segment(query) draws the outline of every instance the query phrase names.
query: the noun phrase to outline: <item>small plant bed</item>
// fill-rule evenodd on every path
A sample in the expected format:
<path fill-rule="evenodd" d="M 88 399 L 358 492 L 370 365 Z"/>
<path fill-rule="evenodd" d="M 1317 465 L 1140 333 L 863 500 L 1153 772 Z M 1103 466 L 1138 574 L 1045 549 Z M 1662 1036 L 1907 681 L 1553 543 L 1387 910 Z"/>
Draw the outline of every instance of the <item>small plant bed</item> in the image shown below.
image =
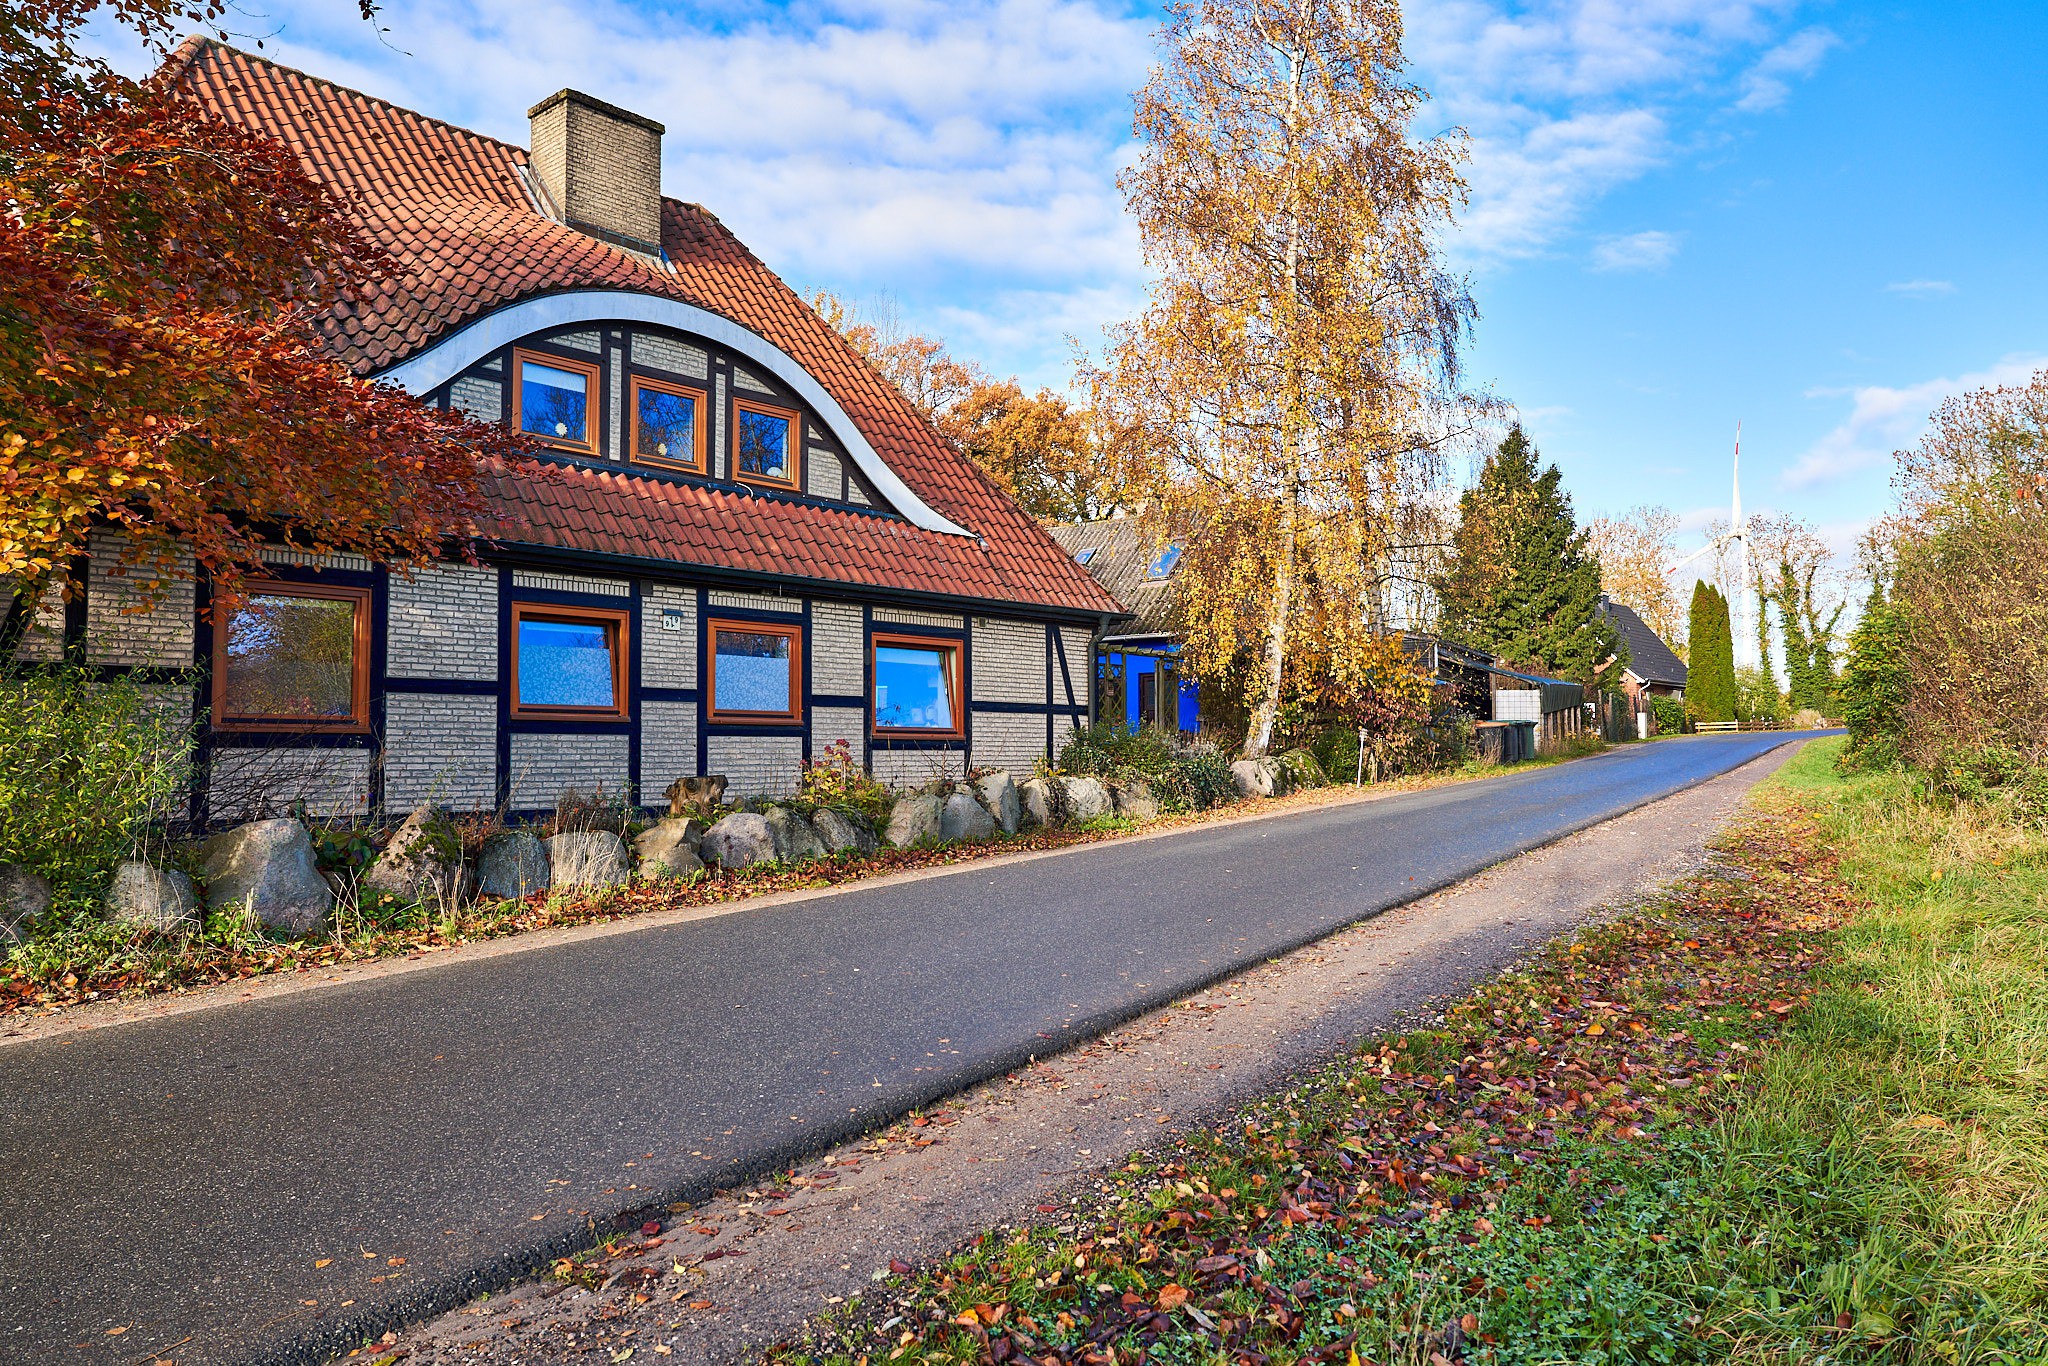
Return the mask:
<path fill-rule="evenodd" d="M 254 926 L 234 908 L 204 913 L 190 934 L 164 935 L 93 919 L 16 944 L 0 960 L 0 1018 L 23 1011 L 50 1011 L 105 999 L 187 991 L 268 974 L 306 971 L 418 954 L 539 930 L 607 922 L 645 914 L 722 904 L 765 895 L 823 888 L 875 877 L 999 856 L 1064 848 L 1121 837 L 1139 830 L 1164 831 L 1332 802 L 1382 796 L 1484 777 L 1558 761 L 1549 757 L 1505 768 L 1470 762 L 1449 772 L 1416 775 L 1359 788 L 1343 785 L 1304 787 L 1282 797 L 1241 800 L 1205 793 L 1217 805 L 1139 820 L 1115 815 L 984 839 L 732 869 L 709 867 L 688 880 L 635 881 L 629 885 L 437 906 L 401 906 L 387 897 L 373 906 L 342 905 L 321 933 L 294 938 Z M 315 831 L 323 855 L 366 866 L 376 847 L 359 831 Z"/>
<path fill-rule="evenodd" d="M 1955 842 L 1952 829 L 1912 839 L 1936 814 L 1900 792 L 1847 791 L 1828 768 L 1838 746 L 1813 746 L 1793 764 L 1772 803 L 1724 846 L 1727 870 L 1683 885 L 1662 905 L 1582 936 L 1459 1001 L 1429 1026 L 1377 1041 L 1295 1089 L 1118 1173 L 1113 1190 L 1065 1222 L 990 1231 L 942 1266 L 897 1281 L 771 1358 L 849 1363 L 1335 1363 L 1792 1361 L 2038 1361 L 2047 1351 L 2038 1161 L 2048 1123 L 2028 1102 L 2027 1065 L 2048 1035 L 2039 970 L 2016 997 L 2010 969 L 2040 948 L 2041 847 L 2028 873 L 1987 894 L 1987 879 L 2019 856 L 1977 843 L 1969 902 L 1989 923 L 1932 922 L 1916 906 Z M 1977 963 L 1947 958 L 1959 935 L 1981 951 Z M 1991 1003 L 2001 994 L 2028 1013 L 2003 1023 Z M 1929 968 L 1949 979 L 1940 1005 L 1928 1002 Z M 1998 1118 L 2000 1140 L 1957 1133 Z M 1972 1046 L 1923 1026 L 1968 1027 Z M 2012 935 L 2031 900 L 2032 929 Z"/>

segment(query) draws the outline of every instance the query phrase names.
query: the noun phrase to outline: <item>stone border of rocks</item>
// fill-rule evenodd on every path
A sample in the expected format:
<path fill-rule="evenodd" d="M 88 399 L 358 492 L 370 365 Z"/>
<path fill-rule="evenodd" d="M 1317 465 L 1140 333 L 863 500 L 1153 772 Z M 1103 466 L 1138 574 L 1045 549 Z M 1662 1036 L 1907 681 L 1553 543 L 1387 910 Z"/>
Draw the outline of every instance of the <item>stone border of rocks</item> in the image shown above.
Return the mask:
<path fill-rule="evenodd" d="M 489 836 L 475 860 L 465 860 L 451 816 L 439 806 L 423 803 L 406 818 L 359 881 L 363 890 L 448 909 L 475 898 L 518 900 L 538 893 L 604 889 L 639 881 L 692 880 L 711 868 L 735 870 L 989 839 L 1035 828 L 1058 828 L 1113 816 L 1142 822 L 1158 818 L 1161 806 L 1147 782 L 1114 783 L 1089 775 L 1035 775 L 1019 781 L 1006 771 L 994 771 L 901 794 L 879 831 L 854 815 L 828 806 L 807 815 L 793 805 L 771 802 L 725 814 L 708 824 L 698 816 L 705 804 L 696 791 L 672 798 L 672 811 L 627 841 L 611 831 L 567 831 L 543 838 L 532 829 L 513 828 Z M 200 848 L 204 907 L 210 912 L 238 906 L 254 925 L 296 936 L 324 930 L 346 887 L 319 870 L 309 829 L 296 818 L 272 818 L 243 824 L 209 838 Z M 184 872 L 135 858 L 118 864 L 103 901 L 108 921 L 163 935 L 190 934 L 200 923 L 202 894 Z M 19 942 L 51 906 L 48 881 L 19 865 L 0 864 L 0 942 Z M 1281 796 L 1293 788 L 1299 765 L 1288 755 L 1235 762 L 1230 766 L 1242 798 Z M 703 779 L 723 792 L 722 778 Z"/>

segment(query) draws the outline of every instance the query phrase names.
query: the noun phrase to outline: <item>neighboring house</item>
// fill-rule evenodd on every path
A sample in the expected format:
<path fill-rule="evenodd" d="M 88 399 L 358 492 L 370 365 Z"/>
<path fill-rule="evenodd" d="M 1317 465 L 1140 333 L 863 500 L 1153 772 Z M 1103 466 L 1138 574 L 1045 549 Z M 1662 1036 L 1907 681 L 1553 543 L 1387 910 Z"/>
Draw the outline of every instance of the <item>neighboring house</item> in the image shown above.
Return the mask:
<path fill-rule="evenodd" d="M 1052 527 L 1053 538 L 1113 597 L 1126 606 L 1129 616 L 1112 624 L 1098 643 L 1097 672 L 1099 719 L 1122 719 L 1132 730 L 1147 726 L 1193 733 L 1201 727 L 1198 685 L 1181 677 L 1176 660 L 1181 645 L 1172 622 L 1172 581 L 1180 560 L 1179 547 L 1154 545 L 1141 531 L 1136 519 L 1117 517 Z"/>
<path fill-rule="evenodd" d="M 312 173 L 354 199 L 370 234 L 399 261 L 400 277 L 327 324 L 339 360 L 439 404 L 533 433 L 549 446 L 550 479 L 493 470 L 486 491 L 495 518 L 481 562 L 386 574 L 359 557 L 278 553 L 247 607 L 209 625 L 202 583 L 186 583 L 147 614 L 112 566 L 118 542 L 95 542 L 84 603 L 55 615 L 93 664 L 143 670 L 193 703 L 202 772 L 194 817 L 224 819 L 301 798 L 316 812 L 401 809 L 428 798 L 464 808 L 547 809 L 566 791 L 628 793 L 651 802 L 677 777 L 723 772 L 737 795 L 788 791 L 803 760 L 842 740 L 882 780 L 902 783 L 978 765 L 1027 768 L 1090 711 L 1091 637 L 1121 610 L 1112 598 L 707 210 L 660 193 L 661 124 L 566 90 L 533 107 L 531 151 L 478 135 L 211 41 L 190 40 L 168 62 L 166 78 L 213 113 L 284 141 Z"/>
<path fill-rule="evenodd" d="M 1647 697 L 1654 696 L 1682 698 L 1686 684 L 1687 668 L 1664 641 L 1633 610 L 1602 595 L 1599 609 L 1616 627 L 1628 645 L 1630 660 L 1624 667 L 1620 690 L 1628 697 L 1631 711 L 1640 713 L 1648 710 Z"/>

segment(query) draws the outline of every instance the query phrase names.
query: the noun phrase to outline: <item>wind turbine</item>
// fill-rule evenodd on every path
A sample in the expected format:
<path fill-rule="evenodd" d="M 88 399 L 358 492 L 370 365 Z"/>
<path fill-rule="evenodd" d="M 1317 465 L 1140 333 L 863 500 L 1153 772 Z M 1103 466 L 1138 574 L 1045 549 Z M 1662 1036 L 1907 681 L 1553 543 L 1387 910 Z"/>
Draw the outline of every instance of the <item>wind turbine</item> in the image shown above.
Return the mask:
<path fill-rule="evenodd" d="M 1738 661 L 1754 663 L 1743 659 L 1751 647 L 1752 633 L 1750 629 L 1753 590 L 1750 560 L 1740 490 L 1740 445 L 1741 423 L 1738 419 L 1734 450 L 1731 512 L 1729 530 L 1712 538 L 1702 547 L 1669 567 L 1666 574 L 1676 574 L 1693 561 L 1711 552 L 1716 555 L 1717 566 L 1721 556 L 1732 546 L 1736 553 L 1739 577 L 1739 587 L 1731 627 Z"/>

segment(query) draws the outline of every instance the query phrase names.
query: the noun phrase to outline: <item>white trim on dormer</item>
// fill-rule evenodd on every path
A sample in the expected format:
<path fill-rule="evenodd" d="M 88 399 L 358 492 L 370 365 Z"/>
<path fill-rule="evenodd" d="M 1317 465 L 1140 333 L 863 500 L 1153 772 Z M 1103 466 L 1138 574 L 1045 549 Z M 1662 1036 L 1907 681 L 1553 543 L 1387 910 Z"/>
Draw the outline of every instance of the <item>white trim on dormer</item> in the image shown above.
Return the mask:
<path fill-rule="evenodd" d="M 915 525 L 931 531 L 973 537 L 977 534 L 950 521 L 920 499 L 878 455 L 835 399 L 799 362 L 755 333 L 719 315 L 675 300 L 624 291 L 586 290 L 532 297 L 484 315 L 422 352 L 375 375 L 415 394 L 428 394 L 491 353 L 534 334 L 578 324 L 612 321 L 642 323 L 699 335 L 749 359 L 781 380 L 816 413 L 882 498 Z"/>

